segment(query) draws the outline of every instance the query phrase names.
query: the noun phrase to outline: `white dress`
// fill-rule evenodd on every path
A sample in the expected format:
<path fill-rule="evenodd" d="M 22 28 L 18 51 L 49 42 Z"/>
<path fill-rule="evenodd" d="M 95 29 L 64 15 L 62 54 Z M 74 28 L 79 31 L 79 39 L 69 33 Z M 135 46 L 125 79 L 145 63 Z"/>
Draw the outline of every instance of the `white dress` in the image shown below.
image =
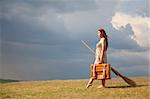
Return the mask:
<path fill-rule="evenodd" d="M 95 56 L 95 60 L 94 64 L 99 64 L 100 63 L 100 59 L 102 47 L 106 48 L 104 47 L 106 46 L 106 42 L 105 38 L 101 38 L 100 40 L 96 45 L 96 49 L 95 53 L 96 51 Z M 103 59 L 102 59 L 104 63 L 107 63 L 107 54 L 105 49 L 104 54 Z"/>

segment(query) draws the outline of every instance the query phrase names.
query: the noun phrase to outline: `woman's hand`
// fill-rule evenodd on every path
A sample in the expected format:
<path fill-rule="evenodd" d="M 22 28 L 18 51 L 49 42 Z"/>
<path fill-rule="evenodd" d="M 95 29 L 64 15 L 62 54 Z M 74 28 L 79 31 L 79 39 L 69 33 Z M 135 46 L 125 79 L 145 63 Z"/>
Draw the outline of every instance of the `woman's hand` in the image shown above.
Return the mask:
<path fill-rule="evenodd" d="M 99 64 L 103 64 L 104 62 L 102 59 Z"/>

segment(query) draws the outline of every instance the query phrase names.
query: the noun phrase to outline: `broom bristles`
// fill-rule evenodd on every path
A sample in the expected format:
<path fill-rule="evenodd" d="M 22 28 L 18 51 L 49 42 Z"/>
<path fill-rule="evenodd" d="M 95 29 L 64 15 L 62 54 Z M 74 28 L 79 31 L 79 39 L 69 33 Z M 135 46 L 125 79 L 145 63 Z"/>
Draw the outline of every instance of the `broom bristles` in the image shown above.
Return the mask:
<path fill-rule="evenodd" d="M 121 78 L 131 86 L 134 87 L 136 86 L 136 83 L 132 80 L 124 76 L 124 77 Z"/>
<path fill-rule="evenodd" d="M 116 75 L 120 77 L 127 83 L 131 86 L 134 87 L 136 86 L 136 83 L 132 80 L 122 75 L 117 71 L 113 68 L 111 66 L 111 69 Z"/>

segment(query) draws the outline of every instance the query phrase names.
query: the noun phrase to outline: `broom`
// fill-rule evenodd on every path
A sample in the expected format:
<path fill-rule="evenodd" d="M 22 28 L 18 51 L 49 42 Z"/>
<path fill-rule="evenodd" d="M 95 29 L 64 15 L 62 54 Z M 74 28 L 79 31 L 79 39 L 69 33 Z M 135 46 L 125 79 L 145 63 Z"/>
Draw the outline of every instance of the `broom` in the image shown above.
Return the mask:
<path fill-rule="evenodd" d="M 131 86 L 134 87 L 136 86 L 136 83 L 132 80 L 128 78 L 127 77 L 122 75 L 116 70 L 112 67 L 111 68 L 111 69 L 116 75 L 120 77 L 127 83 Z M 95 53 L 92 48 L 91 48 L 82 40 L 80 41 L 89 49 L 90 49 L 90 50 L 94 55 Z"/>
<path fill-rule="evenodd" d="M 136 86 L 136 83 L 132 80 L 122 75 L 116 70 L 112 67 L 111 68 L 111 69 L 116 75 L 120 77 L 127 83 L 131 86 L 134 87 Z"/>

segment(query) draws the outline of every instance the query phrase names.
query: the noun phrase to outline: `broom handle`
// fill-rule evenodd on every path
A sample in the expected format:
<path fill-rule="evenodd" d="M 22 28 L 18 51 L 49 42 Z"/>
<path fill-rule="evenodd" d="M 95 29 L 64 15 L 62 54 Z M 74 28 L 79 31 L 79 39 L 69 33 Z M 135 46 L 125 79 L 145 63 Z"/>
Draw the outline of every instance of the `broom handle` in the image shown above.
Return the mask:
<path fill-rule="evenodd" d="M 95 51 L 91 48 L 82 40 L 80 41 L 92 52 L 95 56 Z"/>
<path fill-rule="evenodd" d="M 112 67 L 111 66 L 111 70 L 118 76 L 123 77 L 121 78 L 125 77 L 122 75 L 116 70 Z"/>

